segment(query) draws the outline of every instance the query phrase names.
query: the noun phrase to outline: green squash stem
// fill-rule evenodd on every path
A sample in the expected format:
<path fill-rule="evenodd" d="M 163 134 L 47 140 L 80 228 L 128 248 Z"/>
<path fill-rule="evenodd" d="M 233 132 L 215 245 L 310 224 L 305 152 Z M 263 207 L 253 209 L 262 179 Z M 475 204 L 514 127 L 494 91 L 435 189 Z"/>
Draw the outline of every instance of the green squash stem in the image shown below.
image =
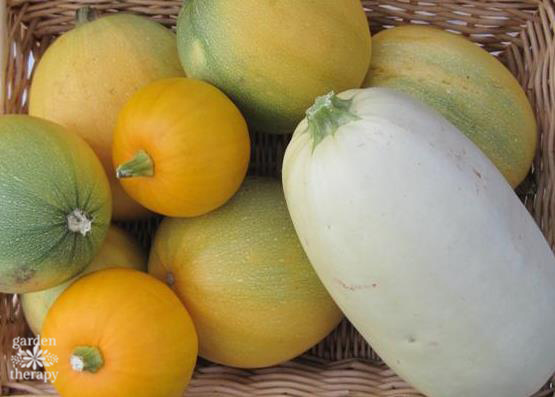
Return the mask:
<path fill-rule="evenodd" d="M 330 93 L 316 98 L 315 102 L 306 112 L 309 132 L 313 140 L 313 149 L 327 136 L 333 136 L 338 128 L 347 123 L 360 119 L 359 117 L 350 111 L 352 100 L 347 100 L 339 98 L 332 90 Z"/>
<path fill-rule="evenodd" d="M 79 26 L 89 22 L 91 22 L 98 18 L 98 14 L 97 10 L 89 6 L 85 6 L 78 9 L 77 8 L 76 15 L 76 25 Z"/>
<path fill-rule="evenodd" d="M 93 346 L 79 346 L 74 348 L 73 352 L 70 358 L 70 364 L 72 369 L 77 372 L 81 372 L 85 371 L 95 373 L 103 367 L 104 363 L 102 355 L 100 351 L 97 347 Z"/>
<path fill-rule="evenodd" d="M 134 177 L 149 177 L 154 175 L 154 165 L 152 160 L 150 156 L 143 150 L 139 150 L 132 159 L 125 163 L 117 167 L 116 172 L 116 176 L 118 179 Z"/>

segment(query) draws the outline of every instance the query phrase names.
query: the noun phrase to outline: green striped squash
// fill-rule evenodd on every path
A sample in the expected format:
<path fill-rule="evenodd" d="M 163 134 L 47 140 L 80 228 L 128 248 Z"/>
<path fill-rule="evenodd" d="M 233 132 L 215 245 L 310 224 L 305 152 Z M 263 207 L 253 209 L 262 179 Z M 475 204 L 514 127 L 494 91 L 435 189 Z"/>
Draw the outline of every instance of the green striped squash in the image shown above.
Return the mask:
<path fill-rule="evenodd" d="M 90 147 L 80 138 L 57 124 L 37 118 L 21 115 L 0 116 L 0 293 L 24 293 L 52 287 L 69 279 L 81 271 L 94 257 L 103 241 L 110 221 L 111 211 L 111 197 L 108 182 L 102 166 Z"/>
<path fill-rule="evenodd" d="M 371 40 L 366 16 L 359 0 L 188 0 L 184 5 L 177 22 L 177 38 L 179 57 L 188 77 L 204 80 L 214 84 L 232 98 L 242 111 L 250 126 L 268 133 L 291 133 L 315 98 L 332 90 L 340 91 L 361 86 L 369 64 Z"/>
<path fill-rule="evenodd" d="M 478 146 L 498 168 L 512 186 L 516 187 L 527 175 L 534 157 L 537 138 L 535 118 L 531 107 L 523 90 L 513 75 L 493 56 L 464 37 L 430 27 L 408 25 L 382 31 L 373 37 L 373 53 L 370 67 L 363 87 L 387 87 L 399 90 L 421 100 L 436 109 Z"/>
<path fill-rule="evenodd" d="M 168 283 L 180 298 L 191 315 L 199 337 L 199 355 L 216 363 L 243 368 L 254 368 L 274 365 L 297 356 L 318 342 L 337 326 L 342 316 L 315 273 L 302 248 L 288 214 L 281 184 L 276 180 L 268 178 L 247 178 L 240 190 L 226 205 L 205 215 L 193 218 L 166 218 L 158 230 L 153 243 L 148 266 L 150 274 Z"/>

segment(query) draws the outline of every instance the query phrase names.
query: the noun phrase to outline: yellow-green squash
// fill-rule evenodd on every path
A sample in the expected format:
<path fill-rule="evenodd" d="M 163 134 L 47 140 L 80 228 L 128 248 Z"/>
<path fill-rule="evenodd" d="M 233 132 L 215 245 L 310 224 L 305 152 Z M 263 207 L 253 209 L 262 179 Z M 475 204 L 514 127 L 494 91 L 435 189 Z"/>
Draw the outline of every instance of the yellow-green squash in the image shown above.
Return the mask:
<path fill-rule="evenodd" d="M 513 75 L 494 57 L 464 37 L 431 27 L 407 25 L 382 31 L 373 37 L 373 51 L 370 67 L 363 86 L 389 87 L 399 90 L 421 100 L 436 109 L 477 145 L 497 167 L 514 188 L 527 176 L 534 157 L 537 139 L 536 125 L 533 111 L 523 90 Z"/>
<path fill-rule="evenodd" d="M 340 91 L 361 86 L 369 64 L 371 41 L 366 16 L 359 0 L 188 0 L 184 5 L 177 22 L 178 49 L 181 62 L 188 76 L 210 82 L 230 96 L 242 111 L 252 127 L 266 132 L 277 133 L 291 133 L 315 98 L 332 90 Z"/>
<path fill-rule="evenodd" d="M 95 18 L 93 11 L 86 8 L 80 10 L 77 26 L 60 37 L 49 47 L 40 59 L 33 76 L 30 92 L 29 114 L 54 121 L 75 131 L 89 143 L 100 159 L 108 175 L 113 195 L 113 213 L 115 219 L 132 219 L 148 215 L 147 211 L 127 195 L 115 177 L 111 155 L 112 135 L 119 110 L 137 89 L 155 80 L 184 75 L 178 59 L 175 34 L 161 25 L 144 17 L 122 13 Z"/>
<path fill-rule="evenodd" d="M 199 336 L 199 351 L 201 356 L 218 363 L 245 368 L 270 366 L 297 356 L 326 336 L 340 321 L 341 313 L 316 276 L 299 242 L 288 214 L 281 186 L 278 181 L 269 179 L 247 179 L 240 191 L 223 207 L 206 215 L 188 219 L 166 218 L 157 232 L 149 261 L 149 272 L 170 285 L 184 303 L 194 322 Z"/>
<path fill-rule="evenodd" d="M 111 208 L 111 199 L 108 182 L 101 164 L 89 146 L 77 135 L 52 122 L 25 115 L 6 115 L 0 117 L 0 293 L 24 293 L 50 288 L 73 277 L 84 269 L 94 258 L 101 246 L 110 222 Z"/>
<path fill-rule="evenodd" d="M 31 329 L 35 334 L 39 334 L 48 311 L 59 295 L 71 285 L 76 280 L 86 274 L 112 267 L 126 267 L 146 271 L 146 257 L 138 243 L 132 239 L 129 235 L 119 228 L 115 226 L 111 226 L 108 230 L 105 240 L 100 250 L 94 259 L 85 269 L 82 273 L 70 280 L 53 288 L 35 292 L 20 295 L 22 308 L 28 324 Z"/>

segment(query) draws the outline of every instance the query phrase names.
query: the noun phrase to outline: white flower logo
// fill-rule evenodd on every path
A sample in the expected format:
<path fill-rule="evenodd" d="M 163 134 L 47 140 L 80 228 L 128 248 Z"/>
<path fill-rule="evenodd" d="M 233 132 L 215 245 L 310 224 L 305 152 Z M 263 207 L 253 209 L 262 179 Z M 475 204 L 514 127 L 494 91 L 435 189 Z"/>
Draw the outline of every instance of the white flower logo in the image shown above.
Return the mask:
<path fill-rule="evenodd" d="M 54 354 L 48 352 L 48 350 L 41 350 L 39 344 L 35 344 L 34 348 L 31 350 L 25 350 L 19 349 L 17 355 L 11 357 L 13 363 L 23 368 L 31 368 L 36 371 L 39 368 L 49 367 L 58 361 L 58 357 Z"/>

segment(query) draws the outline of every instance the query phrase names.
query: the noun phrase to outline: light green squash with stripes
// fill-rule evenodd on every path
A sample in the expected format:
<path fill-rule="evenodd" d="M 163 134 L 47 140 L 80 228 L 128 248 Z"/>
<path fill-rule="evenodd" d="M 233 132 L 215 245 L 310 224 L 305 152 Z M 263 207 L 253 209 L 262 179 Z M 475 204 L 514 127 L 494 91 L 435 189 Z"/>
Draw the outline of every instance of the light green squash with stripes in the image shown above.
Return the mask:
<path fill-rule="evenodd" d="M 331 90 L 340 91 L 361 86 L 369 64 L 371 40 L 367 20 L 360 0 L 187 0 L 177 21 L 177 37 L 179 57 L 188 77 L 207 81 L 218 87 L 234 100 L 244 114 L 250 126 L 262 131 L 272 133 L 291 133 L 315 98 Z"/>
<path fill-rule="evenodd" d="M 240 368 L 257 368 L 271 366 L 293 358 L 317 343 L 339 324 L 342 315 L 314 272 L 298 239 L 288 214 L 281 184 L 276 180 L 268 178 L 247 178 L 238 193 L 224 206 L 205 215 L 193 218 L 165 218 L 157 232 L 150 254 L 149 273 L 169 284 L 179 297 L 192 317 L 199 337 L 199 355 L 214 362 Z"/>
<path fill-rule="evenodd" d="M 463 37 L 431 27 L 408 25 L 382 31 L 373 37 L 373 53 L 370 67 L 363 87 L 385 87 L 392 88 L 413 96 L 436 109 L 479 147 L 497 167 L 514 188 L 527 176 L 534 156 L 537 142 L 536 124 L 533 111 L 523 90 L 516 79 L 503 64 L 485 50 Z"/>
<path fill-rule="evenodd" d="M 92 260 L 103 242 L 111 218 L 111 196 L 107 178 L 100 162 L 90 147 L 80 137 L 57 124 L 34 117 L 21 115 L 0 116 L 0 293 L 25 293 L 49 288 L 64 282 L 82 271 Z"/>

